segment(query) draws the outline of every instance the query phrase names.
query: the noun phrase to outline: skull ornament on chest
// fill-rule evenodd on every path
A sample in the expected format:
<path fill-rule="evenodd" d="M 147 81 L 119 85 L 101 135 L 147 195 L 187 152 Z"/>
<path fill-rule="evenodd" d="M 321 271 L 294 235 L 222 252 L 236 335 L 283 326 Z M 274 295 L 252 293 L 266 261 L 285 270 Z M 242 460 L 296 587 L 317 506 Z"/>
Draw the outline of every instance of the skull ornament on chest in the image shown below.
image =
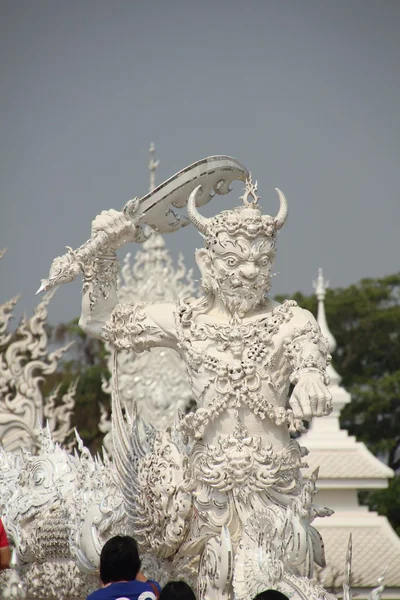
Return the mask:
<path fill-rule="evenodd" d="M 231 383 L 234 388 L 239 387 L 244 379 L 245 375 L 241 361 L 233 361 L 228 367 L 228 375 Z"/>

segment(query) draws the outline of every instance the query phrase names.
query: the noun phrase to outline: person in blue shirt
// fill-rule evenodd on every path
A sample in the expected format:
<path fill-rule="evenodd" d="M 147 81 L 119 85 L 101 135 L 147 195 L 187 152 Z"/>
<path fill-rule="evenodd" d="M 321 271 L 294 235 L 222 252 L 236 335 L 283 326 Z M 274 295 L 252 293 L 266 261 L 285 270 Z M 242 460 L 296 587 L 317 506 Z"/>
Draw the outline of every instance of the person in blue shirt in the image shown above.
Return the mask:
<path fill-rule="evenodd" d="M 151 580 L 147 580 L 140 570 L 141 562 L 139 556 L 136 542 L 131 536 L 121 535 L 117 535 L 106 542 L 101 552 L 100 559 L 100 578 L 104 587 L 97 590 L 88 596 L 86 600 L 155 600 L 159 598 L 161 589 L 158 583 Z"/>

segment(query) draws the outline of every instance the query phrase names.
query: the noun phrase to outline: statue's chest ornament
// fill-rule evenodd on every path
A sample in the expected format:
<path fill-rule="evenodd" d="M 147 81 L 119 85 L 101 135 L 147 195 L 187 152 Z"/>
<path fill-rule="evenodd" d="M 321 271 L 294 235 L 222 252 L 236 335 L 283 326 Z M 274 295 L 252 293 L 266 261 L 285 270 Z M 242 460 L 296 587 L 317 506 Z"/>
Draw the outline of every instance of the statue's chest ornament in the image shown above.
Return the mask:
<path fill-rule="evenodd" d="M 180 349 L 194 368 L 197 363 L 196 371 L 204 364 L 204 346 L 201 342 L 212 342 L 218 353 L 231 353 L 234 360 L 240 360 L 247 359 L 248 363 L 252 362 L 260 364 L 270 355 L 274 345 L 274 339 L 278 333 L 282 324 L 289 321 L 293 315 L 290 307 L 297 305 L 292 301 L 286 301 L 281 305 L 274 308 L 271 314 L 262 318 L 245 324 L 233 325 L 209 323 L 196 323 L 192 317 L 192 308 L 190 304 L 181 302 L 175 315 Z"/>
<path fill-rule="evenodd" d="M 254 392 L 260 388 L 261 380 L 260 374 L 257 372 L 256 367 L 251 361 L 244 361 L 236 360 L 226 363 L 220 361 L 215 365 L 211 357 L 206 355 L 205 360 L 205 367 L 215 372 L 214 382 L 217 393 L 222 394 L 245 391 Z"/>
<path fill-rule="evenodd" d="M 280 406 L 276 407 L 267 401 L 262 392 L 263 382 L 275 393 L 279 396 L 281 392 L 278 386 L 280 378 L 274 377 L 274 368 L 279 350 L 274 342 L 282 324 L 290 320 L 292 316 L 291 307 L 296 304 L 292 301 L 287 301 L 274 309 L 270 315 L 249 323 L 237 325 L 224 325 L 209 323 L 196 323 L 192 318 L 192 311 L 190 305 L 181 303 L 176 314 L 176 321 L 180 349 L 190 370 L 207 376 L 208 380 L 203 392 L 203 397 L 213 385 L 215 392 L 208 406 L 198 408 L 196 412 L 189 414 L 182 418 L 180 428 L 184 433 L 192 435 L 198 439 L 202 436 L 206 425 L 220 415 L 228 408 L 238 409 L 245 405 L 261 419 L 268 418 L 278 425 L 287 423 L 291 431 L 302 429 L 301 420 L 294 419 L 292 411 Z M 218 355 L 211 354 L 205 350 L 208 345 L 214 345 Z"/>

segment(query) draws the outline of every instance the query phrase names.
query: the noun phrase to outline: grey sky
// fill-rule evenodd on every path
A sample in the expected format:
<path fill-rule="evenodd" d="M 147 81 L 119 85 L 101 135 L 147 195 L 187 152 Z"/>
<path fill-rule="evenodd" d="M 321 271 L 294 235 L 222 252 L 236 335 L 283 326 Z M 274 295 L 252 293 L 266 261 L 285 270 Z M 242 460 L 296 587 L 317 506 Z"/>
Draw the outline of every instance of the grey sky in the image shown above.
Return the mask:
<path fill-rule="evenodd" d="M 41 0 L 1 1 L 0 59 L 1 63 L 0 247 L 9 247 L 0 265 L 0 303 L 21 291 L 20 307 L 31 311 L 39 299 L 33 295 L 55 256 L 63 253 L 65 245 L 78 246 L 88 238 L 92 218 L 104 208 L 120 208 L 132 197 L 147 192 L 147 149 L 154 140 L 161 163 L 156 180 L 160 182 L 192 162 L 212 154 L 230 154 L 244 163 L 258 180 L 264 211 L 274 214 L 278 205 L 273 187 L 281 187 L 289 201 L 289 221 L 281 233 L 273 292 L 309 291 L 318 266 L 322 265 L 333 286 L 344 286 L 367 276 L 379 276 L 398 271 L 400 206 L 399 131 L 400 2 L 396 0 L 293 0 L 227 1 Z M 79 283 L 60 287 L 50 309 L 50 321 L 66 321 L 80 313 Z M 191 228 L 166 238 L 174 256 L 180 247 L 193 267 L 193 249 L 202 242 Z M 237 193 L 207 206 L 206 216 L 237 202 Z"/>

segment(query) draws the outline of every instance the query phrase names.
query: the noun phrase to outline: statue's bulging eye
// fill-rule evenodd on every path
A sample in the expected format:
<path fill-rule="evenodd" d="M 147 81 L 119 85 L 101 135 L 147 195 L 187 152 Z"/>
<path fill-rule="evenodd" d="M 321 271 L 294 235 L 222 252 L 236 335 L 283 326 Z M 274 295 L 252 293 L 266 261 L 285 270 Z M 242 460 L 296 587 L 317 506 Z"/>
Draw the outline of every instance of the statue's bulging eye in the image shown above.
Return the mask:
<path fill-rule="evenodd" d="M 257 264 L 260 266 L 264 267 L 270 264 L 270 257 L 266 255 L 264 255 L 257 260 Z"/>
<path fill-rule="evenodd" d="M 45 478 L 45 472 L 42 470 L 38 470 L 34 472 L 33 479 L 35 486 L 39 486 L 40 485 L 44 482 Z"/>
<path fill-rule="evenodd" d="M 238 263 L 239 262 L 237 258 L 233 256 L 228 256 L 230 257 L 225 258 L 225 264 L 229 267 L 235 267 Z"/>

